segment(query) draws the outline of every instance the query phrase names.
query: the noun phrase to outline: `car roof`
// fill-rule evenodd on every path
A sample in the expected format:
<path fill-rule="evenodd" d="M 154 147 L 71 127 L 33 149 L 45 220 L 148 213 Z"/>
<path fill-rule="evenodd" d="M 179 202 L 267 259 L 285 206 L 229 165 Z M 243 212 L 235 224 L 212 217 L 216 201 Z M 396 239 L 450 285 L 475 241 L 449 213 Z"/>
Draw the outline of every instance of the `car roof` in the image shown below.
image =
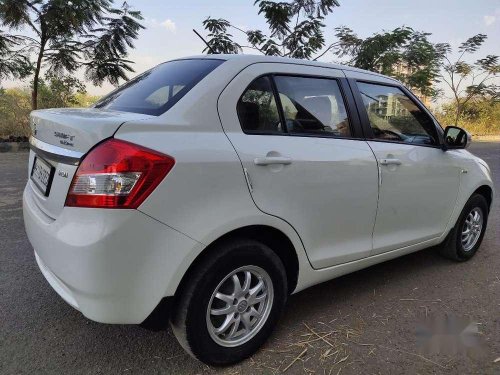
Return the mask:
<path fill-rule="evenodd" d="M 374 72 L 340 64 L 330 63 L 301 59 L 273 56 L 246 54 L 207 54 L 205 55 L 196 55 L 180 58 L 174 60 L 195 59 L 218 59 L 228 61 L 239 62 L 242 66 L 246 66 L 257 63 L 279 63 L 303 65 L 314 67 L 318 67 L 338 69 L 348 72 L 367 74 L 381 78 L 381 80 L 390 80 L 399 83 L 399 81 L 392 77 L 387 76 Z"/>

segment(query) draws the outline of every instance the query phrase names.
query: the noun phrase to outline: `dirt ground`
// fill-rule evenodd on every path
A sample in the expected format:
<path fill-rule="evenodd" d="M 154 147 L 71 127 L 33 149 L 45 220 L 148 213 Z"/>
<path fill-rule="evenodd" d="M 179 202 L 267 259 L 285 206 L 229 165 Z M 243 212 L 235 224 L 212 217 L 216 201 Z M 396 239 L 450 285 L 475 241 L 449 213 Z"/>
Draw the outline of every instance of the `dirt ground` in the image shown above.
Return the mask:
<path fill-rule="evenodd" d="M 186 355 L 170 332 L 149 332 L 139 327 L 106 325 L 89 321 L 59 298 L 46 282 L 36 266 L 31 247 L 26 238 L 22 222 L 21 195 L 27 176 L 26 168 L 27 154 L 0 154 L 0 313 L 0 373 L 149 373 L 175 374 L 200 373 L 244 374 L 404 374 L 500 374 L 500 198 L 495 201 L 487 232 L 479 253 L 468 263 L 456 263 L 442 259 L 432 248 L 369 268 L 311 288 L 291 297 L 286 312 L 272 337 L 263 348 L 251 358 L 236 366 L 220 369 L 205 366 Z M 441 325 L 429 326 L 429 322 L 448 317 L 448 324 L 468 328 L 460 337 L 448 337 L 441 353 L 421 349 L 418 341 Z M 496 186 L 500 186 L 500 143 L 477 142 L 470 149 L 489 163 L 493 171 Z M 472 341 L 476 346 L 470 351 L 452 343 L 460 339 Z"/>

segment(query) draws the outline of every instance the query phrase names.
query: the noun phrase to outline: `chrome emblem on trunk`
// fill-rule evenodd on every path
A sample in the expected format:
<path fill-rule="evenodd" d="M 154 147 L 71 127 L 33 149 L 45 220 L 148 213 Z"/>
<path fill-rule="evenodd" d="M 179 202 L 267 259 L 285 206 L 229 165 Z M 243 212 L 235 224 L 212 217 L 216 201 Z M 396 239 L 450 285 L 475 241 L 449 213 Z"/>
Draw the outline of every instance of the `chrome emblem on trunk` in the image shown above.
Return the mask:
<path fill-rule="evenodd" d="M 75 137 L 74 135 L 70 135 L 62 132 L 56 131 L 55 130 L 54 135 L 55 137 L 60 138 L 60 144 L 68 146 L 74 147 L 74 143 L 73 141 Z"/>

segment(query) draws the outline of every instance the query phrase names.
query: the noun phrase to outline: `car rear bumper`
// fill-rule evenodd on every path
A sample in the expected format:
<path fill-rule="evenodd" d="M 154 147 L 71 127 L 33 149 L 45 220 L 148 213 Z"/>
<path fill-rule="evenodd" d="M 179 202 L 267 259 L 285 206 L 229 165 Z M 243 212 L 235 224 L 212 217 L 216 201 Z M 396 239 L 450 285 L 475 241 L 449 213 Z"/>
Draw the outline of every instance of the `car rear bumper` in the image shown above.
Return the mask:
<path fill-rule="evenodd" d="M 23 209 L 25 226 L 28 237 L 35 250 L 35 256 L 40 269 L 49 283 L 63 299 L 90 319 L 105 323 L 120 323 L 135 324 L 143 322 L 164 297 L 173 295 L 182 277 L 195 255 L 201 251 L 202 244 L 136 210 L 91 209 L 65 207 L 55 221 L 45 215 L 38 205 L 33 194 L 32 188 L 29 183 L 25 189 L 23 197 Z"/>

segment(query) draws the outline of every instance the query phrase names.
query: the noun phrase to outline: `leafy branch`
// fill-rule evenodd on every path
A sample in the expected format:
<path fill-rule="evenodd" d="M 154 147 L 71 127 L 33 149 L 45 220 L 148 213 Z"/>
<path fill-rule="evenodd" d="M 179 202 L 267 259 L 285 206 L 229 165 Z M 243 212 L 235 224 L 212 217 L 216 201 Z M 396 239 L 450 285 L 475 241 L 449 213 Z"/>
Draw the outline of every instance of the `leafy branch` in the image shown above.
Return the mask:
<path fill-rule="evenodd" d="M 140 12 L 134 10 L 125 2 L 118 8 L 113 7 L 113 0 L 73 0 L 69 2 L 58 0 L 0 0 L 0 23 L 11 32 L 0 31 L 0 78 L 25 78 L 33 74 L 32 108 L 36 110 L 41 68 L 45 67 L 50 74 L 62 75 L 66 73 L 72 73 L 81 68 L 85 69 L 85 77 L 95 85 L 99 85 L 106 81 L 116 85 L 120 79 L 128 79 L 126 74 L 133 71 L 132 62 L 126 58 L 128 49 L 134 47 L 133 42 L 138 36 L 140 30 L 144 28 L 139 22 L 143 19 Z M 13 30 L 24 28 L 32 29 L 36 36 L 32 37 L 11 34 Z M 32 56 L 36 56 L 35 61 L 30 60 Z"/>
<path fill-rule="evenodd" d="M 440 66 L 443 58 L 442 48 L 441 44 L 433 44 L 427 39 L 431 34 L 414 30 L 410 27 L 404 26 L 395 29 L 374 34 L 364 39 L 360 37 L 351 29 L 344 25 L 335 29 L 338 42 L 333 49 L 333 53 L 340 58 L 345 60 L 346 64 L 397 78 L 407 86 L 422 95 L 432 97 L 437 95 L 438 91 L 434 89 L 434 85 L 438 82 Z"/>
<path fill-rule="evenodd" d="M 208 46 L 202 51 L 209 53 L 223 53 L 230 54 L 241 53 L 243 48 L 251 48 L 265 55 L 288 57 L 306 59 L 313 59 L 314 54 L 325 53 L 333 47 L 328 47 L 326 51 L 320 52 L 325 47 L 324 26 L 323 19 L 334 10 L 340 4 L 335 0 L 295 0 L 291 2 L 278 2 L 262 0 L 256 0 L 254 4 L 258 6 L 258 14 L 264 16 L 269 30 L 268 35 L 261 30 L 244 30 L 232 24 L 227 19 L 209 17 L 202 22 L 204 27 L 208 32 Z M 243 45 L 234 40 L 230 30 L 235 31 L 243 36 L 248 44 Z"/>

